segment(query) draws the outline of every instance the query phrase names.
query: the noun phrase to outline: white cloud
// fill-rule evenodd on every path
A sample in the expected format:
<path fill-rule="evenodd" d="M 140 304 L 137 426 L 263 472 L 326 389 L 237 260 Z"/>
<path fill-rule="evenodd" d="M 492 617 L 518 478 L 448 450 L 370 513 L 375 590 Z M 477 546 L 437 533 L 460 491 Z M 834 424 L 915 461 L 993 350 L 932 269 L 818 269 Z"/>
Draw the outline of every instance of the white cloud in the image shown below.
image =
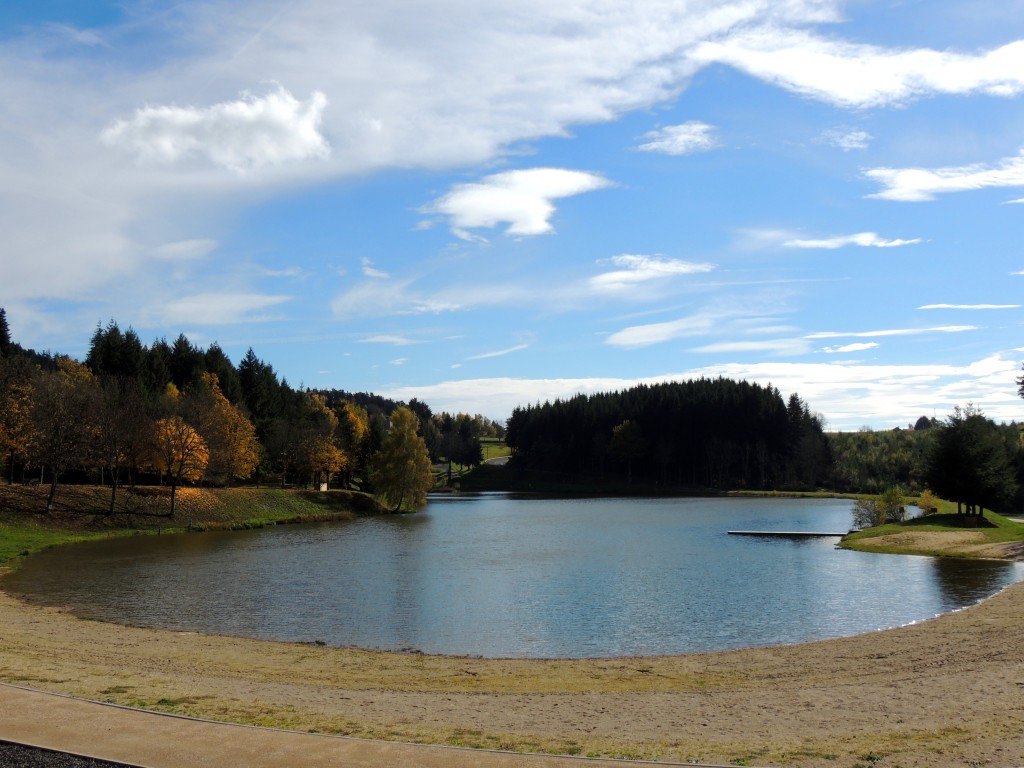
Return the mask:
<path fill-rule="evenodd" d="M 598 174 L 557 168 L 535 168 L 507 171 L 489 176 L 478 182 L 457 185 L 449 192 L 423 209 L 425 213 L 441 214 L 449 217 L 453 232 L 466 239 L 473 239 L 468 230 L 479 228 L 491 228 L 503 223 L 508 224 L 505 234 L 520 236 L 547 234 L 553 231 L 550 220 L 556 209 L 552 201 L 608 187 L 612 183 Z"/>
<path fill-rule="evenodd" d="M 714 134 L 715 127 L 699 121 L 689 121 L 679 125 L 669 126 L 646 133 L 642 138 L 646 141 L 636 148 L 641 151 L 659 153 L 675 156 L 708 151 L 718 147 L 719 143 Z"/>
<path fill-rule="evenodd" d="M 260 320 L 260 316 L 253 314 L 287 302 L 292 297 L 283 295 L 267 295 L 251 293 L 202 293 L 169 301 L 158 310 L 155 310 L 146 325 L 158 322 L 172 326 L 185 324 L 200 325 L 221 325 Z"/>
<path fill-rule="evenodd" d="M 218 245 L 217 240 L 207 239 L 191 239 L 164 244 L 155 250 L 155 254 L 158 259 L 171 262 L 199 260 L 204 258 L 212 252 Z"/>
<path fill-rule="evenodd" d="M 966 365 L 932 364 L 865 364 L 850 362 L 815 363 L 775 362 L 720 364 L 644 378 L 611 377 L 550 379 L 504 378 L 483 378 L 440 382 L 434 385 L 391 387 L 380 394 L 405 401 L 415 397 L 429 403 L 437 411 L 467 411 L 498 419 L 507 418 L 514 408 L 575 395 L 621 390 L 640 384 L 651 384 L 700 378 L 724 377 L 778 387 L 784 396 L 797 391 L 814 411 L 823 413 L 831 430 L 855 430 L 864 424 L 902 426 L 922 415 L 946 415 L 957 405 L 972 401 L 993 419 L 1007 421 L 1019 418 L 1020 404 L 1013 381 L 1018 372 L 1018 361 L 993 356 Z"/>
<path fill-rule="evenodd" d="M 237 172 L 304 159 L 328 157 L 330 147 L 321 132 L 322 115 L 328 101 L 323 93 L 315 91 L 307 101 L 301 102 L 283 87 L 263 96 L 243 93 L 238 100 L 205 107 L 147 106 L 137 110 L 132 118 L 114 121 L 100 136 L 105 145 L 126 150 L 146 163 L 173 164 L 188 158 L 201 157 L 214 164 Z"/>
<path fill-rule="evenodd" d="M 606 337 L 606 343 L 613 346 L 629 349 L 643 347 L 665 342 L 680 338 L 704 335 L 710 332 L 715 328 L 718 318 L 712 313 L 697 313 L 690 316 L 670 321 L 628 327 Z"/>
<path fill-rule="evenodd" d="M 361 260 L 362 268 L 362 274 L 368 277 L 379 279 L 385 279 L 390 278 L 390 274 L 384 271 L 375 268 L 371 259 L 365 257 Z"/>
<path fill-rule="evenodd" d="M 873 138 L 869 133 L 863 130 L 856 130 L 836 128 L 824 131 L 821 135 L 821 140 L 830 145 L 841 149 L 845 152 L 856 150 L 863 150 L 868 148 L 870 140 Z"/>
<path fill-rule="evenodd" d="M 408 358 L 397 358 L 392 360 L 391 360 L 389 364 L 395 366 L 401 366 L 408 362 Z"/>
<path fill-rule="evenodd" d="M 724 342 L 714 343 L 694 348 L 692 351 L 702 353 L 765 353 L 779 355 L 803 355 L 810 351 L 810 345 L 804 339 L 778 339 L 776 340 L 755 340 Z"/>
<path fill-rule="evenodd" d="M 988 310 L 1011 309 L 1016 309 L 1022 306 L 1018 304 L 930 304 L 918 307 L 919 310 L 949 309 L 958 310 Z"/>
<path fill-rule="evenodd" d="M 856 342 L 850 344 L 839 346 L 823 348 L 823 351 L 830 354 L 839 353 L 848 353 L 864 351 L 879 347 L 879 344 L 875 342 Z"/>
<path fill-rule="evenodd" d="M 1024 186 L 1024 149 L 1017 156 L 1004 159 L 994 166 L 987 166 L 979 164 L 932 169 L 916 168 L 876 168 L 865 171 L 864 176 L 880 183 L 885 188 L 869 197 L 905 202 L 933 201 L 938 194 L 975 190 L 994 187 L 1007 187 Z"/>
<path fill-rule="evenodd" d="M 758 27 L 697 45 L 691 55 L 694 60 L 703 64 L 719 63 L 731 65 L 753 76 L 800 94 L 840 106 L 858 108 L 900 104 L 913 99 L 938 94 L 962 94 L 979 93 L 1007 97 L 1024 92 L 1024 41 L 1018 41 L 978 55 L 923 49 L 890 49 L 872 45 L 850 43 L 835 39 L 816 37 L 811 33 L 772 25 Z"/>
<path fill-rule="evenodd" d="M 806 338 L 811 339 L 841 338 L 845 337 L 860 338 L 886 337 L 920 335 L 932 333 L 957 333 L 978 330 L 976 326 L 965 326 L 946 326 L 926 328 L 892 329 L 862 332 L 818 332 L 807 335 Z"/>
<path fill-rule="evenodd" d="M 405 336 L 394 334 L 380 334 L 369 337 L 360 340 L 360 343 L 364 343 L 387 344 L 395 346 L 406 346 L 416 344 L 424 343 L 424 342 L 411 339 Z"/>
<path fill-rule="evenodd" d="M 911 239 L 884 239 L 874 232 L 863 232 L 849 235 L 840 235 L 819 239 L 790 239 L 783 243 L 784 247 L 807 249 L 836 249 L 851 245 L 883 248 L 896 247 L 917 244 L 923 241 L 919 238 Z"/>
<path fill-rule="evenodd" d="M 500 357 L 529 348 L 529 344 L 520 344 L 509 348 L 497 351 L 467 357 L 466 360 L 480 360 Z"/>
<path fill-rule="evenodd" d="M 600 274 L 589 279 L 588 283 L 591 288 L 599 292 L 615 293 L 630 289 L 639 283 L 670 278 L 675 276 L 711 272 L 715 266 L 708 263 L 691 262 L 654 255 L 623 254 L 610 258 L 610 262 L 621 269 Z"/>

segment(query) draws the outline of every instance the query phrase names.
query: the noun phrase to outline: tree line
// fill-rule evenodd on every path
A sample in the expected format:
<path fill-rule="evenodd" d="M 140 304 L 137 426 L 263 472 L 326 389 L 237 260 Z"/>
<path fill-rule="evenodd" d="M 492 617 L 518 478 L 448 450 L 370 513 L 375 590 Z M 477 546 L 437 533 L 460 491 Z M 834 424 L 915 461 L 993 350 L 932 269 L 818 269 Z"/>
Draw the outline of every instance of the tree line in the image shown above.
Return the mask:
<path fill-rule="evenodd" d="M 625 477 L 628 481 L 672 487 L 755 489 L 817 488 L 828 476 L 832 463 L 829 443 L 824 434 L 823 422 L 795 392 L 786 400 L 776 388 L 742 381 L 703 378 L 690 381 L 638 386 L 619 392 L 584 395 L 515 409 L 507 423 L 506 440 L 519 467 L 528 470 L 594 478 Z"/>
<path fill-rule="evenodd" d="M 45 510 L 51 511 L 60 481 L 96 482 L 111 487 L 109 513 L 118 511 L 118 488 L 149 484 L 169 485 L 172 516 L 177 488 L 183 484 L 229 485 L 241 481 L 324 487 L 331 485 L 375 493 L 395 508 L 416 508 L 434 481 L 430 463 L 447 458 L 463 464 L 479 463 L 480 437 L 499 434 L 503 428 L 480 416 L 433 414 L 424 402 L 399 403 L 373 394 L 293 388 L 250 349 L 236 367 L 216 343 L 203 350 L 181 335 L 170 344 L 161 338 L 147 347 L 131 327 L 124 331 L 113 321 L 94 330 L 85 360 L 26 349 L 12 341 L 4 309 L 0 307 L 0 457 L 8 482 L 31 481 L 49 484 Z"/>

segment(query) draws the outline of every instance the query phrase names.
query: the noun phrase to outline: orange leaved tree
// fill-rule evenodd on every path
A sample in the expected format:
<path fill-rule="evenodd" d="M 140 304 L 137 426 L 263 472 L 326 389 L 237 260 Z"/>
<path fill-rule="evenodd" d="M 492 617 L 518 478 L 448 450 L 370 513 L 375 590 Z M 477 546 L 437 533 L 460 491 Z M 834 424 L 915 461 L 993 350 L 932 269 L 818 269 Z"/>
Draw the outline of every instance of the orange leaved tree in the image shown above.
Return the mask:
<path fill-rule="evenodd" d="M 153 463 L 162 472 L 166 472 L 171 485 L 171 500 L 170 517 L 174 517 L 175 510 L 176 488 L 183 481 L 195 482 L 201 478 L 209 460 L 209 451 L 201 435 L 182 418 L 176 415 L 158 420 L 155 425 L 152 448 Z"/>

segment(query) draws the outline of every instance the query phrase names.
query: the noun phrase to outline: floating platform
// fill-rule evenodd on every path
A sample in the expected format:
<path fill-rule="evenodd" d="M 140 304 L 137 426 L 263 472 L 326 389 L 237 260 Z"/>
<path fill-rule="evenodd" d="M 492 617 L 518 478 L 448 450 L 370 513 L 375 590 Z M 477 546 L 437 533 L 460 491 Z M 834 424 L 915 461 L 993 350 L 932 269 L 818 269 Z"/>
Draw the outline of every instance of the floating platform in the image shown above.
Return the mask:
<path fill-rule="evenodd" d="M 841 537 L 846 536 L 848 532 L 821 532 L 799 531 L 758 531 L 732 530 L 727 532 L 730 535 L 769 537 L 803 538 L 818 537 Z"/>

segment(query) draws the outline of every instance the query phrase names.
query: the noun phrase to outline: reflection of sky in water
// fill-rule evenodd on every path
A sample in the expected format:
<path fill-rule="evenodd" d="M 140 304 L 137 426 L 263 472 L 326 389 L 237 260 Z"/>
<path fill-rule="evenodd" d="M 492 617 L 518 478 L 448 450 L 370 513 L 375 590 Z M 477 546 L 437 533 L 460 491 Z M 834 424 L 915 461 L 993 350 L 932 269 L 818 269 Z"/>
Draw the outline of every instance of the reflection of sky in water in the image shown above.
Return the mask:
<path fill-rule="evenodd" d="M 80 614 L 128 623 L 344 645 L 498 656 L 587 656 L 685 652 L 797 641 L 850 634 L 920 620 L 973 603 L 1024 575 L 1024 565 L 881 555 L 836 550 L 834 538 L 772 539 L 727 536 L 727 529 L 844 531 L 850 524 L 850 502 L 836 500 L 732 499 L 665 499 L 511 500 L 498 495 L 433 501 L 426 514 L 364 519 L 349 523 L 100 542 L 52 551 L 31 559 L 9 585 L 51 603 L 74 605 Z"/>

